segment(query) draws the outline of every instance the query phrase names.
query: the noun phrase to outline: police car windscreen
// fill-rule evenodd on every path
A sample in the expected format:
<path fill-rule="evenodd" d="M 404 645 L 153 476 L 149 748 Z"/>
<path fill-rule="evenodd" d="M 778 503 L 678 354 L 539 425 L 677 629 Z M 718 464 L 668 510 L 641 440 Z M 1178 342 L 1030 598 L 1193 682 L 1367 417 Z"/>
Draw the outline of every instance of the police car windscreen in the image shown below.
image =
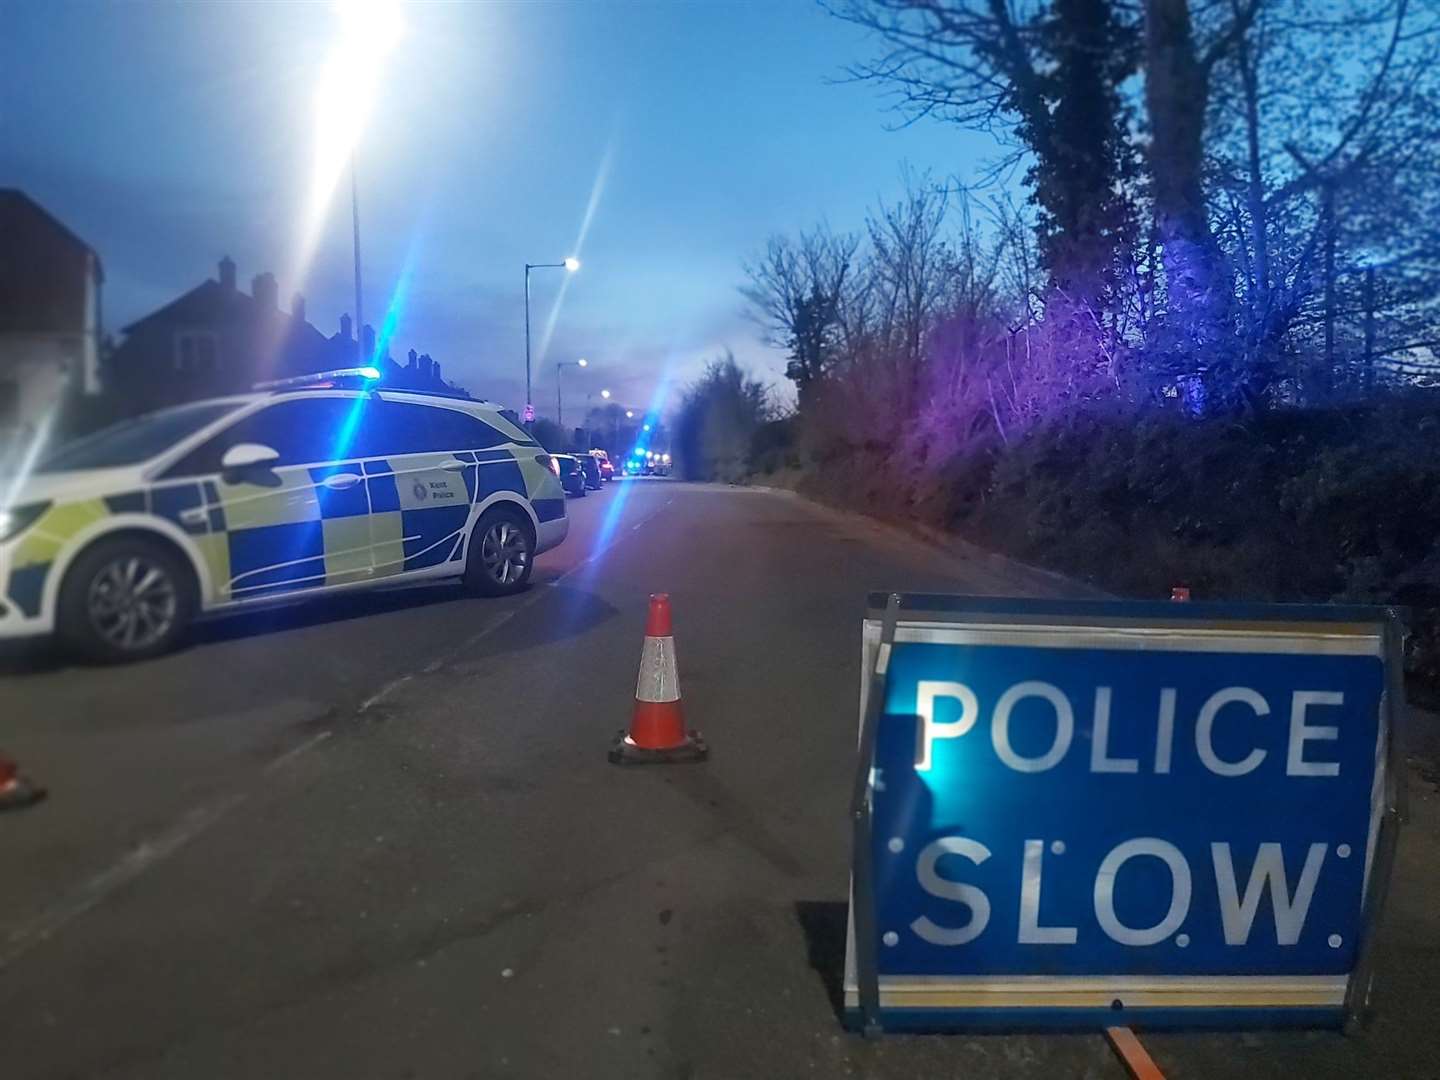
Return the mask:
<path fill-rule="evenodd" d="M 152 458 L 177 442 L 207 426 L 238 407 L 235 402 L 212 402 L 169 409 L 120 422 L 63 446 L 40 464 L 38 472 L 76 471 L 138 464 Z"/>

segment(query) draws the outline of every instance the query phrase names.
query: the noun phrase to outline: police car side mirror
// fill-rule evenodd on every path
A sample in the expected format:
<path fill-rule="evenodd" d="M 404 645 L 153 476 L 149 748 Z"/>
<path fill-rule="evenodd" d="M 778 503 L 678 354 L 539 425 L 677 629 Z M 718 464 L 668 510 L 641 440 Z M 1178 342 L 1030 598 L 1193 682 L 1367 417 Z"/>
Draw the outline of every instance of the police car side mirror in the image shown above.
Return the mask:
<path fill-rule="evenodd" d="M 254 443 L 239 443 L 227 450 L 221 461 L 222 471 L 235 471 L 270 466 L 279 460 L 280 454 L 272 447 Z"/>

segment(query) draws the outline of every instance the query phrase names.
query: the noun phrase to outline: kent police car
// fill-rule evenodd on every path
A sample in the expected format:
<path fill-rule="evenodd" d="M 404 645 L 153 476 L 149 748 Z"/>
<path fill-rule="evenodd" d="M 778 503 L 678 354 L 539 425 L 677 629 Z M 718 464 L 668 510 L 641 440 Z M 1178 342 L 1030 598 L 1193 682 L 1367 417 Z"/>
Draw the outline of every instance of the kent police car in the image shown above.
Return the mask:
<path fill-rule="evenodd" d="M 459 577 L 480 594 L 499 595 L 521 590 L 530 578 L 534 556 L 558 545 L 568 533 L 564 492 L 544 450 L 490 402 L 378 388 L 363 367 L 277 383 L 260 392 L 186 404 L 123 422 L 61 448 L 25 477 L 0 481 L 0 638 L 54 633 L 71 648 L 99 660 L 139 659 L 167 651 L 197 615 L 356 589 Z"/>

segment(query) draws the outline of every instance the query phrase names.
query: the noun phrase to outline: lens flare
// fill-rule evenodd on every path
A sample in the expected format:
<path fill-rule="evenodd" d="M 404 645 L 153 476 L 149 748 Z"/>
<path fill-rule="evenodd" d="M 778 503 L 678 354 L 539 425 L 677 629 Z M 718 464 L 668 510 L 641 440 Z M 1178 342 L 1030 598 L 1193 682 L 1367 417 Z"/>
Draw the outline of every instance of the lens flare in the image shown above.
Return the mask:
<path fill-rule="evenodd" d="M 28 442 L 23 445 L 14 461 L 0 461 L 0 510 L 9 510 L 14 506 L 23 487 L 33 473 L 49 441 L 49 436 L 59 410 L 57 402 L 43 415 L 31 434 Z"/>
<path fill-rule="evenodd" d="M 579 257 L 602 196 L 612 161 L 615 141 L 612 137 L 601 159 L 582 220 L 574 250 L 577 254 L 565 260 L 566 269 L 571 271 L 578 270 L 580 263 Z M 567 273 L 562 281 L 539 339 L 536 355 L 538 362 L 543 364 L 559 317 L 572 275 Z"/>
<path fill-rule="evenodd" d="M 406 33 L 402 6 L 399 0 L 337 0 L 333 5 L 339 30 L 324 61 L 314 101 L 314 147 L 311 173 L 300 229 L 300 240 L 288 280 L 305 281 L 336 191 L 345 172 L 351 167 L 357 146 L 371 118 L 386 73 L 385 62 Z"/>

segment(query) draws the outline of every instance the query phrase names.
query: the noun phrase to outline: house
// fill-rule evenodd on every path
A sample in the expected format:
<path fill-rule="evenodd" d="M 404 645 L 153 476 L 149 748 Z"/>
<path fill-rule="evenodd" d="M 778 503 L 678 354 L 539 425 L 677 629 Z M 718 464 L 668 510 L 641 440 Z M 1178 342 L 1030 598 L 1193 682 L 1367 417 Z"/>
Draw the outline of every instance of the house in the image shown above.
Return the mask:
<path fill-rule="evenodd" d="M 456 391 L 440 378 L 439 365 L 411 354 L 411 365 L 403 368 L 387 355 L 377 356 L 375 332 L 368 324 L 362 328 L 363 354 L 357 353 L 351 316 L 341 316 L 338 333 L 328 338 L 307 321 L 304 296 L 294 295 L 288 313 L 279 307 L 277 280 L 268 272 L 253 277 L 249 294 L 238 288 L 235 263 L 227 256 L 218 263 L 218 278 L 209 279 L 163 307 L 126 327 L 125 339 L 109 359 L 106 370 L 118 413 L 133 415 L 180 402 L 250 391 L 257 383 L 357 365 L 360 354 L 381 370 L 384 384 L 405 388 Z"/>
<path fill-rule="evenodd" d="M 331 342 L 306 320 L 304 297 L 296 294 L 287 313 L 279 307 L 277 279 L 268 271 L 253 277 L 249 294 L 239 289 L 235 264 L 228 256 L 219 260 L 217 277 L 205 281 L 168 304 L 124 328 L 125 338 L 106 363 L 108 380 L 119 411 L 127 416 L 194 399 L 249 391 L 256 382 L 323 370 L 331 364 Z"/>
<path fill-rule="evenodd" d="M 18 190 L 0 188 L 0 464 L 11 454 L 22 454 L 38 440 L 63 427 L 75 398 L 97 395 L 101 388 L 100 344 L 102 267 L 96 252 L 38 204 Z"/>
<path fill-rule="evenodd" d="M 413 349 L 409 350 L 406 363 L 403 367 L 389 355 L 389 342 L 384 342 L 378 349 L 375 330 L 367 322 L 362 331 L 363 350 L 356 354 L 350 315 L 346 314 L 339 319 L 339 332 L 329 339 L 332 359 L 329 368 L 353 367 L 362 356 L 380 372 L 382 385 L 398 389 L 435 391 L 468 396 L 462 388 L 443 379 L 441 373 L 441 365 L 427 354 L 419 354 Z"/>

